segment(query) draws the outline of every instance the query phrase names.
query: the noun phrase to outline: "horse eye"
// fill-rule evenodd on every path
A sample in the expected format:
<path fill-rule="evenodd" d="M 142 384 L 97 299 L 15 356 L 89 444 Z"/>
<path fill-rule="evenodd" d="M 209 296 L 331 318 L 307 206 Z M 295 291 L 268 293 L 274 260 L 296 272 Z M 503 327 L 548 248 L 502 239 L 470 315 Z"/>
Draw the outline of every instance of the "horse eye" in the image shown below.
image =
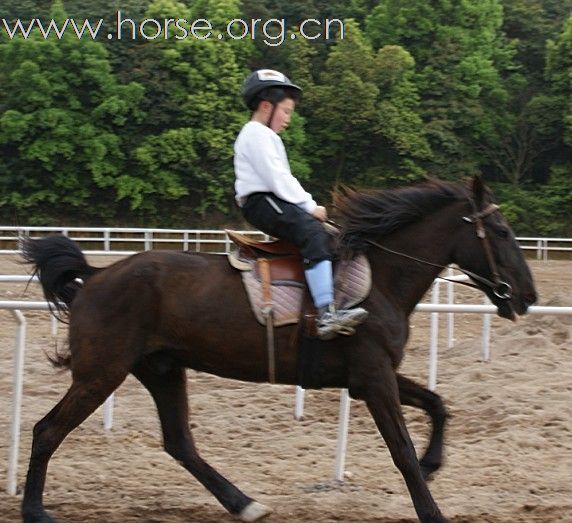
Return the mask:
<path fill-rule="evenodd" d="M 496 235 L 500 238 L 503 239 L 507 239 L 509 236 L 509 231 L 505 228 L 497 228 L 495 231 Z"/>

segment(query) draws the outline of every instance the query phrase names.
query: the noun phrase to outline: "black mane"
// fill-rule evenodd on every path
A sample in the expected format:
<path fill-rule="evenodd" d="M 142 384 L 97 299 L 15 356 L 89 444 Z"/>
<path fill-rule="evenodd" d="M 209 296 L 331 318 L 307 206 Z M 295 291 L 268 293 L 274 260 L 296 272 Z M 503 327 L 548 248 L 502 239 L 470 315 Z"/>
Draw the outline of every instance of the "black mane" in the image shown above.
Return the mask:
<path fill-rule="evenodd" d="M 356 191 L 345 187 L 334 192 L 334 204 L 343 219 L 343 224 L 340 237 L 340 251 L 345 254 L 352 254 L 365 251 L 369 245 L 366 241 L 388 235 L 400 229 L 425 217 L 436 210 L 455 201 L 467 198 L 467 190 L 464 185 L 430 179 L 414 186 L 383 190 Z"/>

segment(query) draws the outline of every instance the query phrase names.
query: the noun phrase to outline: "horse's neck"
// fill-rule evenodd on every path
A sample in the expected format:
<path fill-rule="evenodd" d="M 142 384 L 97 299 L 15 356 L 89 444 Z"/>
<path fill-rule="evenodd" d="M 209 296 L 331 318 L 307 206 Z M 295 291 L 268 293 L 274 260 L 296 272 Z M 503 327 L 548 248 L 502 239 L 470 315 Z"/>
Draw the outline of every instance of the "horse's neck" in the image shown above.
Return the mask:
<path fill-rule="evenodd" d="M 397 305 L 409 315 L 421 300 L 443 267 L 452 262 L 453 231 L 449 230 L 446 223 L 439 227 L 437 223 L 432 226 L 425 223 L 419 223 L 393 235 L 389 238 L 380 240 L 379 243 L 396 252 L 402 253 L 406 256 L 389 253 L 375 247 L 370 247 L 369 256 L 375 286 L 388 298 Z M 413 260 L 407 257 L 414 257 L 427 263 Z"/>

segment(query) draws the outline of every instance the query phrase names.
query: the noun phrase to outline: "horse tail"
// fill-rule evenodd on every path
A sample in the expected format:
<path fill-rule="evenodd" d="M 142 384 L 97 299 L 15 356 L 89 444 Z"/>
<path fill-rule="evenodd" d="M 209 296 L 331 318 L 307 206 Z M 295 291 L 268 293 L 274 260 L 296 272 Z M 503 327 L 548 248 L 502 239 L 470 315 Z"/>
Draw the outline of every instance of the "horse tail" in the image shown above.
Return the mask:
<path fill-rule="evenodd" d="M 23 258 L 34 267 L 32 276 L 37 275 L 41 284 L 46 299 L 59 314 L 54 314 L 58 319 L 65 322 L 62 316 L 68 318 L 71 304 L 77 292 L 90 277 L 101 269 L 96 268 L 89 265 L 83 253 L 76 243 L 64 235 L 54 235 L 39 239 L 33 239 L 26 237 L 20 239 L 20 248 Z"/>

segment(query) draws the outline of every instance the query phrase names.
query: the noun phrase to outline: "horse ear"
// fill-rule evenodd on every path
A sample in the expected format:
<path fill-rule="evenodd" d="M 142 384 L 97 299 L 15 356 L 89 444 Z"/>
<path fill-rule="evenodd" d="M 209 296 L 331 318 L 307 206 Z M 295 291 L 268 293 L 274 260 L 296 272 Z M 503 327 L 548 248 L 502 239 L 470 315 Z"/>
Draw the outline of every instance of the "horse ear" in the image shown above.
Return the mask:
<path fill-rule="evenodd" d="M 474 199 L 476 204 L 478 208 L 483 204 L 485 192 L 485 187 L 483 182 L 481 176 L 475 174 L 472 180 L 472 188 Z"/>

